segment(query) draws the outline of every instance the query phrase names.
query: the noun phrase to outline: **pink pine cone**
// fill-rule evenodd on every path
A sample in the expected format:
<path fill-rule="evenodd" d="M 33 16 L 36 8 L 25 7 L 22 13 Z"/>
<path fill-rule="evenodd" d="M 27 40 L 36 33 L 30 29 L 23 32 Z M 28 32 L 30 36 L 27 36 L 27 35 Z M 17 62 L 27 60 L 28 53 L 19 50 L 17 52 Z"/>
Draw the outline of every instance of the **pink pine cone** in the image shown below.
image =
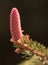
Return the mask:
<path fill-rule="evenodd" d="M 11 35 L 13 40 L 16 41 L 21 38 L 22 38 L 22 33 L 20 20 L 20 16 L 18 11 L 17 8 L 13 8 L 11 11 L 10 16 L 10 29 Z"/>

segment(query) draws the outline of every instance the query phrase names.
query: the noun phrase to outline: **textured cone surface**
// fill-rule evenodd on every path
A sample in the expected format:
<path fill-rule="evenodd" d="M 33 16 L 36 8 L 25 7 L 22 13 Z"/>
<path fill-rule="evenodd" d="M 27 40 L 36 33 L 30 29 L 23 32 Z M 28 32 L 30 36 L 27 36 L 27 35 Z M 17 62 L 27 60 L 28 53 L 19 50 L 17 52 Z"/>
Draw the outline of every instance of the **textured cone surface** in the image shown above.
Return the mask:
<path fill-rule="evenodd" d="M 20 21 L 20 16 L 18 11 L 17 8 L 13 8 L 11 11 L 10 16 L 10 30 L 12 38 L 16 41 L 22 37 L 22 34 Z"/>

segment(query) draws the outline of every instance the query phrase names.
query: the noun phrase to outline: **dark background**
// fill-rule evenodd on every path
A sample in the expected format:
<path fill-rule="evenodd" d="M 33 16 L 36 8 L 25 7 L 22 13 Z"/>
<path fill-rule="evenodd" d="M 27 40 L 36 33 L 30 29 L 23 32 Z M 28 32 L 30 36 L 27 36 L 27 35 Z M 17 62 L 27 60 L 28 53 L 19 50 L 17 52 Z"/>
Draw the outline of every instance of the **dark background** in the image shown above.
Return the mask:
<path fill-rule="evenodd" d="M 10 40 L 11 36 L 10 35 L 9 23 L 10 17 L 10 12 L 13 7 L 14 7 L 18 8 L 20 15 L 21 19 L 22 29 L 24 30 L 24 34 L 29 34 L 32 39 L 35 40 L 40 41 L 38 42 L 44 43 L 45 46 L 48 47 L 48 0 L 0 0 L 0 65 L 16 65 L 20 60 L 21 62 L 20 58 L 21 60 L 21 55 L 18 55 L 14 53 L 14 49 L 10 43 L 11 43 Z"/>

